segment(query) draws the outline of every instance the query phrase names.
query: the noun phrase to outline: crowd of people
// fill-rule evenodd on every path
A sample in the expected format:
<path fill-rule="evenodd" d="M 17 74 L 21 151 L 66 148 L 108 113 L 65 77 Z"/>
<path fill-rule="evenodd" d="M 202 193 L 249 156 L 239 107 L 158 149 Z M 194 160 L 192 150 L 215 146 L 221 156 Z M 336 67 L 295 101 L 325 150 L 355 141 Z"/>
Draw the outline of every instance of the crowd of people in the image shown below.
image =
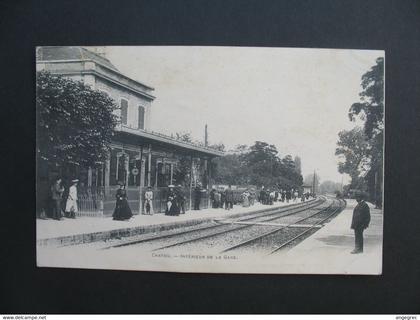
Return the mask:
<path fill-rule="evenodd" d="M 218 187 L 214 186 L 209 193 L 209 197 L 211 208 L 223 208 L 227 210 L 233 209 L 234 204 L 239 204 L 243 207 L 253 206 L 256 200 L 265 205 L 271 205 L 275 202 L 280 201 L 288 203 L 308 200 L 311 195 L 307 193 L 300 192 L 296 189 L 291 188 L 287 189 L 262 187 L 258 193 L 254 188 L 238 189 L 235 192 L 230 185 L 226 187 Z M 75 219 L 78 212 L 78 192 L 77 188 L 79 180 L 74 178 L 66 189 L 64 186 L 61 178 L 56 178 L 51 186 L 50 193 L 50 212 L 47 216 L 57 220 L 61 220 L 66 217 Z M 165 203 L 165 214 L 169 216 L 177 216 L 181 214 L 185 214 L 187 197 L 182 186 L 169 185 L 167 191 L 163 194 Z M 120 181 L 115 196 L 116 200 L 115 204 L 115 208 L 112 216 L 114 220 L 129 220 L 133 215 L 127 199 L 127 194 L 125 183 Z M 144 193 L 143 198 L 144 214 L 149 215 L 154 215 L 154 208 L 153 204 L 155 197 L 153 189 L 149 186 Z M 193 210 L 200 210 L 203 195 L 207 190 L 202 188 L 201 184 L 197 184 L 191 192 L 191 204 Z"/>
<path fill-rule="evenodd" d="M 257 199 L 262 205 L 272 205 L 278 201 L 289 203 L 290 202 L 303 202 L 314 196 L 308 192 L 304 193 L 297 189 L 291 188 L 284 189 L 280 188 L 265 188 L 263 185 L 257 197 L 256 192 L 253 188 L 246 189 L 240 193 L 233 191 L 230 185 L 224 189 L 213 187 L 209 193 L 211 207 L 215 209 L 220 208 L 227 210 L 233 209 L 234 203 L 240 202 L 243 207 L 248 207 L 253 205 Z M 65 188 L 61 178 L 57 177 L 51 186 L 47 212 L 44 216 L 57 220 L 61 220 L 65 217 L 75 219 L 78 211 L 78 192 L 77 188 L 79 179 L 72 179 L 67 189 Z M 354 210 L 351 227 L 355 233 L 355 249 L 350 253 L 359 253 L 363 252 L 363 231 L 368 227 L 370 220 L 370 212 L 369 207 L 364 200 L 363 194 L 359 191 L 356 195 L 357 205 Z M 182 186 L 169 185 L 166 197 L 166 207 L 165 214 L 169 216 L 177 216 L 181 214 L 185 214 L 185 203 L 187 199 Z M 134 217 L 127 199 L 127 193 L 124 182 L 118 182 L 119 187 L 115 195 L 116 201 L 113 213 L 113 220 L 126 221 Z M 144 211 L 146 215 L 154 215 L 153 204 L 154 196 L 153 189 L 149 186 L 144 194 Z M 193 210 L 200 210 L 201 199 L 206 190 L 202 188 L 198 183 L 192 192 Z M 240 195 L 239 199 L 236 197 Z"/>
<path fill-rule="evenodd" d="M 236 195 L 238 194 L 233 191 L 230 185 L 225 188 L 219 188 L 213 187 L 210 193 L 210 200 L 212 208 L 224 208 L 225 210 L 229 210 L 233 209 L 233 205 L 238 202 Z M 249 197 L 251 193 L 247 190 L 241 194 L 242 202 L 247 202 L 249 207 L 250 200 Z"/>
<path fill-rule="evenodd" d="M 259 199 L 258 199 L 261 204 L 267 205 L 271 205 L 275 202 L 279 201 L 288 203 L 291 202 L 303 202 L 309 199 L 310 196 L 313 196 L 308 192 L 304 193 L 299 191 L 298 189 L 290 188 L 285 189 L 279 188 L 274 188 L 270 189 L 263 186 L 262 187 L 259 194 Z"/>

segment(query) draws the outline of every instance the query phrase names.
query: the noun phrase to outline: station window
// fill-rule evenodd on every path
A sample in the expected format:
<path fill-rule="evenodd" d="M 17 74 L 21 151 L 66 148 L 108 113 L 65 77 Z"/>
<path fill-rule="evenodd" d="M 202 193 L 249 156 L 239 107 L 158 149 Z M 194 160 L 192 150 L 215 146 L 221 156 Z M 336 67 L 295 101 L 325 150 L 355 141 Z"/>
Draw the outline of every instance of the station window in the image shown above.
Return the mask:
<path fill-rule="evenodd" d="M 144 129 L 145 117 L 145 108 L 143 106 L 139 106 L 138 109 L 138 128 L 140 129 Z"/>
<path fill-rule="evenodd" d="M 121 109 L 121 120 L 122 124 L 127 124 L 128 112 L 128 101 L 124 99 L 121 99 L 120 105 Z"/>

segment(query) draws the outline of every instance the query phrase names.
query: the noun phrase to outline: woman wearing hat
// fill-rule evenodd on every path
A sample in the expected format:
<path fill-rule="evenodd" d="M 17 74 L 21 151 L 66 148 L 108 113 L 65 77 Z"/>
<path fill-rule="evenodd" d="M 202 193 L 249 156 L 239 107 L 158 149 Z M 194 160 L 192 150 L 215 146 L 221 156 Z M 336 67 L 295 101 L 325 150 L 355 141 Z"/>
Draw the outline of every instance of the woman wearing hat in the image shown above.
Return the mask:
<path fill-rule="evenodd" d="M 119 189 L 117 190 L 116 197 L 116 206 L 114 210 L 113 216 L 113 220 L 129 220 L 133 215 L 128 203 L 127 199 L 127 195 L 125 187 L 125 185 L 123 182 L 119 182 Z"/>
<path fill-rule="evenodd" d="M 75 216 L 78 211 L 77 200 L 78 199 L 77 194 L 77 184 L 79 180 L 77 179 L 73 179 L 75 180 L 71 180 L 72 184 L 69 189 L 69 192 L 66 204 L 66 215 L 70 218 L 76 219 L 75 218 Z"/>
<path fill-rule="evenodd" d="M 167 197 L 167 202 L 166 215 L 175 216 L 175 215 L 178 216 L 180 212 L 178 202 L 177 195 L 174 189 L 175 186 L 173 185 L 169 185 L 168 187 L 169 189 Z"/>

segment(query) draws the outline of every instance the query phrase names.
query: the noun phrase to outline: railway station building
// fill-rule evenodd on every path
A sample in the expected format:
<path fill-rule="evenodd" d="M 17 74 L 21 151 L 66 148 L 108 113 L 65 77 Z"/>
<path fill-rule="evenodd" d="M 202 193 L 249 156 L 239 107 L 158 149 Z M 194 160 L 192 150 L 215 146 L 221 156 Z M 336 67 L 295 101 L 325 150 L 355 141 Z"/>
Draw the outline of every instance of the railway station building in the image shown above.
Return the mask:
<path fill-rule="evenodd" d="M 142 196 L 147 186 L 152 186 L 155 195 L 154 206 L 156 212 L 164 211 L 167 186 L 172 184 L 183 185 L 184 193 L 188 199 L 187 206 L 191 203 L 191 189 L 200 184 L 203 189 L 202 206 L 207 207 L 208 189 L 211 184 L 211 161 L 216 157 L 223 156 L 223 152 L 201 145 L 180 141 L 170 136 L 152 131 L 151 116 L 155 98 L 153 94 L 154 88 L 124 75 L 102 54 L 98 53 L 95 48 L 54 46 L 55 47 L 37 47 L 36 71 L 45 70 L 54 75 L 60 75 L 83 83 L 93 88 L 104 92 L 114 99 L 120 109 L 115 111 L 122 122 L 116 128 L 107 163 L 100 163 L 94 168 L 83 168 L 76 166 L 64 172 L 59 168 L 39 168 L 40 181 L 49 184 L 55 175 L 61 175 L 65 179 L 79 178 L 80 215 L 101 216 L 112 215 L 118 181 L 125 181 L 127 190 L 129 203 L 134 214 L 142 211 Z M 189 166 L 188 174 L 181 176 L 180 166 Z"/>

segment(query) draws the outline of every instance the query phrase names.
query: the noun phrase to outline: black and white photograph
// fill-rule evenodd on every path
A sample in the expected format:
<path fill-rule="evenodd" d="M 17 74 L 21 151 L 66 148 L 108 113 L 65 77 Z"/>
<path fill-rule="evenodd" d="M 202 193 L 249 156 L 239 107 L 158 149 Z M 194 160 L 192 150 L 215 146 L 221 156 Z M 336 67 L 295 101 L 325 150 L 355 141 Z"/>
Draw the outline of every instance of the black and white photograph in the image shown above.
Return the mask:
<path fill-rule="evenodd" d="M 385 50 L 314 48 L 205 46 L 37 46 L 36 51 L 36 229 L 36 255 L 38 267 L 205 273 L 382 275 L 384 206 Z"/>

